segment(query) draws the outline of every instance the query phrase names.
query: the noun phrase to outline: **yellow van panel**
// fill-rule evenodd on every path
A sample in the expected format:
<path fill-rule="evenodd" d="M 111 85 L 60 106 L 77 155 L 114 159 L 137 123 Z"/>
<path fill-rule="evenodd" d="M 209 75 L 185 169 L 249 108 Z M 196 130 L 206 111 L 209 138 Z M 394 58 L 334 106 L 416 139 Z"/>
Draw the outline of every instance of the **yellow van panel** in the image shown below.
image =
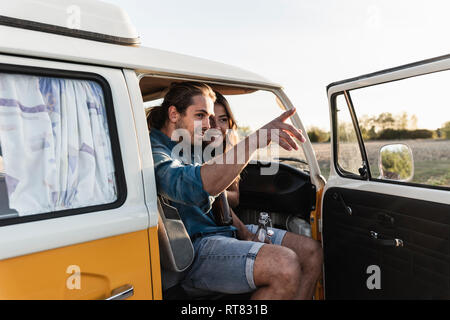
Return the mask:
<path fill-rule="evenodd" d="M 111 291 L 124 285 L 131 284 L 134 288 L 134 295 L 128 299 L 152 299 L 152 286 L 149 243 L 149 234 L 157 233 L 155 228 L 50 250 L 0 261 L 0 299 L 105 299 L 111 295 Z"/>
<path fill-rule="evenodd" d="M 156 300 L 162 300 L 162 295 L 161 274 L 160 259 L 159 248 L 158 231 L 157 227 L 148 229 L 149 235 L 148 239 L 149 239 L 151 257 L 152 277 L 153 299 Z"/>

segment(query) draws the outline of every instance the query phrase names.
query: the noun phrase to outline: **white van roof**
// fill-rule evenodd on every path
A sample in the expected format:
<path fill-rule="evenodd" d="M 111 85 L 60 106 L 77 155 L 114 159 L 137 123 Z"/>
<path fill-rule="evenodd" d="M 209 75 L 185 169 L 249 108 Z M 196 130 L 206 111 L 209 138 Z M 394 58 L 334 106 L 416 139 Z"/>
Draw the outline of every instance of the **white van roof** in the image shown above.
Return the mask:
<path fill-rule="evenodd" d="M 64 61 L 131 69 L 141 73 L 156 73 L 162 75 L 185 77 L 186 76 L 209 80 L 214 80 L 258 86 L 276 88 L 280 88 L 279 84 L 273 83 L 254 73 L 232 66 L 204 59 L 156 49 L 136 46 L 138 42 L 138 36 L 126 13 L 116 6 L 99 1 L 85 0 L 0 0 L 0 53 L 41 58 Z M 79 29 L 66 28 L 72 23 L 78 23 L 69 19 L 76 19 L 77 9 L 81 11 Z M 70 30 L 76 33 L 70 35 Z"/>
<path fill-rule="evenodd" d="M 125 45 L 134 45 L 139 44 L 139 37 L 126 12 L 117 6 L 100 1 L 85 0 L 0 0 L 0 23 L 7 25 L 29 29 L 95 40 Z"/>

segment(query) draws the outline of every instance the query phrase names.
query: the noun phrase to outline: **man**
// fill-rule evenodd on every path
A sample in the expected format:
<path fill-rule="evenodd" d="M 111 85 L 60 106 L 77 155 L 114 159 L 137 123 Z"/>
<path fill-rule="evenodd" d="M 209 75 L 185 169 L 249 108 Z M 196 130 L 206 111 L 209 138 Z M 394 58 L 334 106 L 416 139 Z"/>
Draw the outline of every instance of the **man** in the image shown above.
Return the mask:
<path fill-rule="evenodd" d="M 148 117 L 158 193 L 170 200 L 172 205 L 177 208 L 194 245 L 195 259 L 182 284 L 188 294 L 199 295 L 209 292 L 238 293 L 253 292 L 252 299 L 310 299 L 321 271 L 322 255 L 320 244 L 315 240 L 274 228 L 273 244 L 249 241 L 253 236 L 244 224 L 233 213 L 233 226 L 218 226 L 211 211 L 212 204 L 217 196 L 227 189 L 249 162 L 252 155 L 260 148 L 264 148 L 274 140 L 286 150 L 299 149 L 294 137 L 303 143 L 305 140 L 301 132 L 285 122 L 296 110 L 290 110 L 270 122 L 223 154 L 210 161 L 203 163 L 184 150 L 181 160 L 173 154 L 179 142 L 190 143 L 192 149 L 201 148 L 203 135 L 210 129 L 210 117 L 214 115 L 215 94 L 210 87 L 202 83 L 184 82 L 172 86 L 165 97 L 161 107 L 153 108 Z"/>

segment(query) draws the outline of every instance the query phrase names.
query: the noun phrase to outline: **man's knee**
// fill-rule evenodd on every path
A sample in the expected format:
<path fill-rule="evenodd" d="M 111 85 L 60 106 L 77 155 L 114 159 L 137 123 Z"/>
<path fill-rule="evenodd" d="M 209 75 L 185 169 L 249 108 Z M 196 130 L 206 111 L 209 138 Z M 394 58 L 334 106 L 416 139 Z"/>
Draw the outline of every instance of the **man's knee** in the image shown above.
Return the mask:
<path fill-rule="evenodd" d="M 277 272 L 280 280 L 287 284 L 293 283 L 294 285 L 300 281 L 301 267 L 300 261 L 297 254 L 292 250 L 286 247 L 283 260 L 282 258 L 279 265 L 277 262 Z"/>
<path fill-rule="evenodd" d="M 305 270 L 312 275 L 318 276 L 322 270 L 323 262 L 323 250 L 319 241 L 311 239 L 307 245 L 307 247 L 305 259 L 301 259 L 301 264 L 303 268 L 304 266 Z"/>
<path fill-rule="evenodd" d="M 323 251 L 320 242 L 311 238 L 288 232 L 284 240 L 282 245 L 292 249 L 296 252 L 300 261 L 301 266 L 308 268 L 312 266 L 321 266 L 323 262 Z"/>
<path fill-rule="evenodd" d="M 297 284 L 300 280 L 301 267 L 299 259 L 296 253 L 292 250 L 286 247 L 268 245 L 264 245 L 261 249 L 262 254 L 259 261 L 257 256 L 258 267 L 256 267 L 255 271 L 265 273 L 265 280 L 268 282 L 260 285 L 279 285 L 288 286 Z"/>
<path fill-rule="evenodd" d="M 321 245 L 319 241 L 313 240 L 312 240 L 310 244 L 310 254 L 315 261 L 318 262 L 322 263 L 323 261 L 323 250 Z"/>
<path fill-rule="evenodd" d="M 302 270 L 300 262 L 298 257 L 296 253 L 292 250 L 288 248 L 282 248 L 286 249 L 283 255 L 283 259 L 280 259 L 279 263 L 275 263 L 276 269 L 276 275 L 274 279 L 277 283 L 273 285 L 283 290 L 283 294 L 279 299 L 293 299 L 298 293 L 300 285 L 302 274 Z"/>

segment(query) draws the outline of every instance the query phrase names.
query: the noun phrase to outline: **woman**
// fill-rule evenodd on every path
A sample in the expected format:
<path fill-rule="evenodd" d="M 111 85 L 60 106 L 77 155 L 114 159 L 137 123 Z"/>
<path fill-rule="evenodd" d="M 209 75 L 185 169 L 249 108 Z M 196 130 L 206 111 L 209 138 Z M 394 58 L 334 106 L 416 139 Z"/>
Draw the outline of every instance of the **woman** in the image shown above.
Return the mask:
<path fill-rule="evenodd" d="M 219 129 L 224 137 L 223 146 L 224 153 L 238 143 L 237 125 L 228 102 L 223 95 L 216 91 L 215 90 L 216 98 L 214 106 L 214 111 L 215 115 L 210 120 L 211 128 Z M 246 225 L 239 219 L 231 208 L 237 207 L 239 203 L 239 184 L 240 176 L 238 176 L 236 180 L 226 189 L 226 193 L 232 216 L 233 226 L 237 227 L 237 238 L 241 240 L 255 241 L 255 233 L 257 229 L 256 225 Z M 263 242 L 272 243 L 267 238 Z"/>
<path fill-rule="evenodd" d="M 216 97 L 216 101 L 214 105 L 214 110 L 215 116 L 211 120 L 211 127 L 218 129 L 221 131 L 223 138 L 223 151 L 225 152 L 238 143 L 237 129 L 237 125 L 228 102 L 222 94 L 216 91 L 215 90 Z M 240 178 L 239 177 L 227 188 L 227 194 L 228 202 L 231 208 L 237 207 L 239 203 L 239 182 Z"/>

